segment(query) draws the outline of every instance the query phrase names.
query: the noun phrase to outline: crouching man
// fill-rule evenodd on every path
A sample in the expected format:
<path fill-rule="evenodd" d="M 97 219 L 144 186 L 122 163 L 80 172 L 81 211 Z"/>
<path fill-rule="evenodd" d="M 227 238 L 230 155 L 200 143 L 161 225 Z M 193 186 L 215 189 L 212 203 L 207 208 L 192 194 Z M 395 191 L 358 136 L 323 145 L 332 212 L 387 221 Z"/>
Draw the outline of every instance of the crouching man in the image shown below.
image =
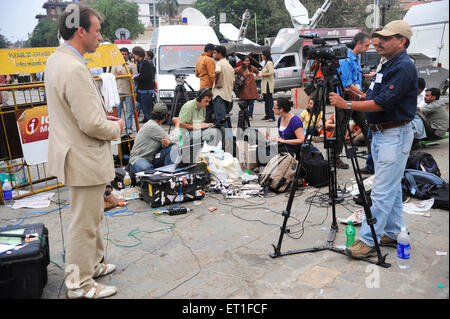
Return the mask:
<path fill-rule="evenodd" d="M 150 114 L 150 120 L 142 126 L 136 136 L 130 155 L 130 164 L 129 168 L 131 173 L 135 173 L 153 169 L 167 165 L 173 164 L 178 153 L 177 147 L 174 143 L 173 139 L 163 130 L 161 126 L 166 120 L 168 116 L 167 106 L 162 103 L 157 103 Z"/>

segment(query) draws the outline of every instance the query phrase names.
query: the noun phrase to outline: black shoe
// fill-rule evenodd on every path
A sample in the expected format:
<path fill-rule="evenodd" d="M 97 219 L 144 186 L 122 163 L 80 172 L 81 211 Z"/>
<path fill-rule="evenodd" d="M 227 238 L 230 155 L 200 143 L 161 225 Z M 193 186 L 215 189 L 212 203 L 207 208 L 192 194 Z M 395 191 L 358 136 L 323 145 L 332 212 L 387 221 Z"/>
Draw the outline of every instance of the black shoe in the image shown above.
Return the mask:
<path fill-rule="evenodd" d="M 339 159 L 336 162 L 336 168 L 345 169 L 349 169 L 349 164 L 346 163 Z"/>
<path fill-rule="evenodd" d="M 262 120 L 267 120 L 269 118 L 266 116 L 261 119 Z"/>
<path fill-rule="evenodd" d="M 360 168 L 360 173 L 362 174 L 373 175 L 374 173 L 374 171 L 370 170 L 366 167 L 365 167 L 361 169 Z"/>

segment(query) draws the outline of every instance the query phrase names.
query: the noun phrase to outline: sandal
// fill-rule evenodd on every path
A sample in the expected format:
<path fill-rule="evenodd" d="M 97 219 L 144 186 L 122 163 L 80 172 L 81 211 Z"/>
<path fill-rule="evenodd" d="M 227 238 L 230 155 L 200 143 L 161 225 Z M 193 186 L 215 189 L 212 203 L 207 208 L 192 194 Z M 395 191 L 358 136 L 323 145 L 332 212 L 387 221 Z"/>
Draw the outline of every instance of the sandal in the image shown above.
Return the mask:
<path fill-rule="evenodd" d="M 66 295 L 67 299 L 94 299 L 105 298 L 113 295 L 117 293 L 117 288 L 113 286 L 106 286 L 98 283 L 94 283 L 94 285 L 89 285 L 89 286 L 71 290 L 67 290 Z"/>
<path fill-rule="evenodd" d="M 102 263 L 97 266 L 93 276 L 94 279 L 99 277 L 107 275 L 113 272 L 116 268 L 117 267 L 113 264 L 106 264 Z"/>

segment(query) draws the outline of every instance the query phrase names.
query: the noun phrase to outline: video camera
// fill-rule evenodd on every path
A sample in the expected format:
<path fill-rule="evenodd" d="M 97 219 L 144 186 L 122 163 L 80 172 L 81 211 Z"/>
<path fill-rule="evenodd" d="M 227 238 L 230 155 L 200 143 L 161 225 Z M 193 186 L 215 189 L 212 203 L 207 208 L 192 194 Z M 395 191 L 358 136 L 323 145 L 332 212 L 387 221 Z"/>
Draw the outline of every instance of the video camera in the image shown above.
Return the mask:
<path fill-rule="evenodd" d="M 185 74 L 175 74 L 175 80 L 177 85 L 182 86 L 185 84 L 185 80 L 187 77 L 187 75 Z"/>
<path fill-rule="evenodd" d="M 306 59 L 321 60 L 338 60 L 347 58 L 348 48 L 352 46 L 351 42 L 349 43 L 341 44 L 339 38 L 320 38 L 316 36 L 310 36 L 300 35 L 301 38 L 305 38 L 312 39 L 313 45 L 303 46 L 303 55 Z M 327 41 L 337 41 L 338 45 L 327 45 Z"/>

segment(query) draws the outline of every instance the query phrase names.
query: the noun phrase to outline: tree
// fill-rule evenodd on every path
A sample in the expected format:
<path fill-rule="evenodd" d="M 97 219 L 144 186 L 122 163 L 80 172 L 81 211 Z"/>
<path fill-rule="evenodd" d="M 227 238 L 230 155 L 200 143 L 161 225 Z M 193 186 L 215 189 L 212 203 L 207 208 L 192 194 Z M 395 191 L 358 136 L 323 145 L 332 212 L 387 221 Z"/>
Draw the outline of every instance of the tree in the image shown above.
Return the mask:
<path fill-rule="evenodd" d="M 0 48 L 8 48 L 11 44 L 11 43 L 4 35 L 0 34 Z"/>
<path fill-rule="evenodd" d="M 101 25 L 102 28 L 101 32 L 104 39 L 113 42 L 116 38 L 115 31 L 120 28 L 127 28 L 130 32 L 130 40 L 136 39 L 140 34 L 144 33 L 145 29 L 144 25 L 139 21 L 138 16 L 139 9 L 137 4 L 123 0 L 91 0 L 90 3 L 91 7 L 97 10 L 103 15 L 104 19 Z"/>
<path fill-rule="evenodd" d="M 253 40 L 253 35 L 255 31 L 254 18 L 256 13 L 257 21 L 258 44 L 262 44 L 262 40 L 266 37 L 275 37 L 281 28 L 293 28 L 290 16 L 285 7 L 284 0 L 261 1 L 259 0 L 197 0 L 194 6 L 207 17 L 215 16 L 217 22 L 221 12 L 226 13 L 228 22 L 239 28 L 243 12 L 247 9 L 251 11 L 252 20 L 248 25 L 246 37 Z M 374 11 L 367 7 L 374 2 L 370 0 L 334 0 L 329 9 L 322 17 L 318 24 L 317 28 L 359 27 L 367 32 L 372 31 L 371 27 L 366 25 L 366 21 Z M 392 4 L 390 10 L 386 12 L 386 24 L 393 20 L 402 19 L 401 10 L 398 0 L 391 0 Z M 301 0 L 301 3 L 308 9 L 310 19 L 318 9 L 323 5 L 324 0 Z M 218 22 L 215 26 L 216 33 L 220 36 Z M 382 0 L 380 4 L 384 4 L 388 0 Z"/>
<path fill-rule="evenodd" d="M 31 37 L 27 40 L 26 47 L 47 47 L 58 46 L 59 42 L 57 37 L 58 31 L 58 21 L 51 21 L 46 18 L 42 18 L 44 19 L 40 19 L 38 23 L 34 29 Z"/>
<path fill-rule="evenodd" d="M 175 18 L 175 16 L 177 16 L 179 8 L 179 4 L 177 0 L 160 0 L 156 5 L 156 9 L 158 10 L 161 15 L 170 17 L 169 18 L 169 20 Z"/>

